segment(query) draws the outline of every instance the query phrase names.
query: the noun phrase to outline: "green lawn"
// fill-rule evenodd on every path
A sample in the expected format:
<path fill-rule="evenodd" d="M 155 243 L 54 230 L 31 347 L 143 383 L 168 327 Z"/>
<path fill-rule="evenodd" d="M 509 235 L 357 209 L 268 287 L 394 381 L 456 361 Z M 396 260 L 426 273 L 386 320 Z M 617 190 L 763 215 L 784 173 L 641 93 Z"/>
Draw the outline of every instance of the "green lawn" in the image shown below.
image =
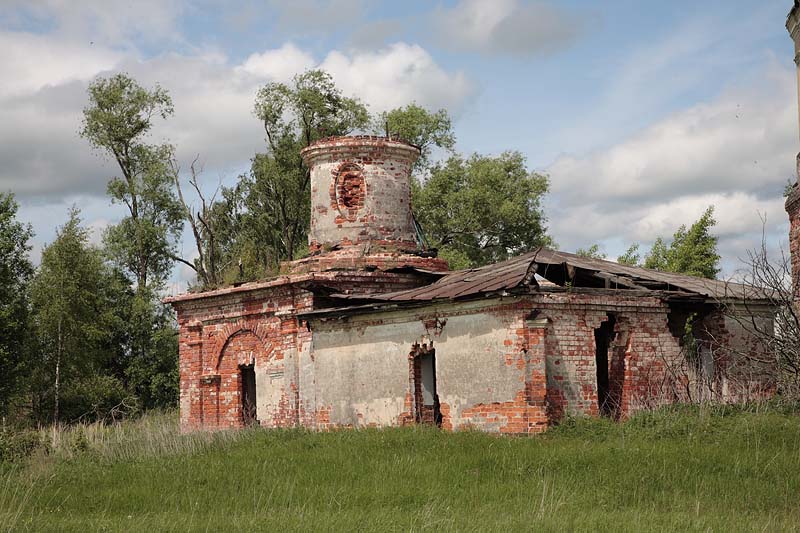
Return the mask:
<path fill-rule="evenodd" d="M 252 430 L 236 433 L 177 436 L 174 415 L 157 416 L 119 428 L 73 430 L 49 456 L 37 456 L 29 465 L 0 467 L 0 530 L 72 531 L 301 530 L 477 531 L 536 530 L 676 531 L 800 530 L 800 415 L 775 409 L 682 408 L 641 415 L 622 425 L 598 420 L 572 421 L 539 437 L 499 437 L 472 432 L 446 433 L 428 429 L 397 429 L 320 433 Z"/>

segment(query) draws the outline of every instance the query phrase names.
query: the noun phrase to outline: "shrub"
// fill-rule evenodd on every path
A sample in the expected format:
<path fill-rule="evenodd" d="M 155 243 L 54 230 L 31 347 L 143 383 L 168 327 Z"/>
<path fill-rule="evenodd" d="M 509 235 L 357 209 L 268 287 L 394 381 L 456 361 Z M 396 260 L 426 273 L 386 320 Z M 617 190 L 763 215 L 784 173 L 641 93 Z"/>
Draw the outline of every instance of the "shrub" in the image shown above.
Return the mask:
<path fill-rule="evenodd" d="M 6 431 L 0 432 L 0 462 L 18 462 L 27 458 L 40 449 L 47 449 L 47 443 L 38 430 L 20 430 L 18 431 Z"/>
<path fill-rule="evenodd" d="M 126 392 L 125 388 L 121 381 L 114 377 L 98 375 L 92 375 L 73 382 L 65 386 L 60 403 L 60 407 L 63 421 L 82 421 L 113 420 L 126 417 L 138 412 L 138 402 Z"/>

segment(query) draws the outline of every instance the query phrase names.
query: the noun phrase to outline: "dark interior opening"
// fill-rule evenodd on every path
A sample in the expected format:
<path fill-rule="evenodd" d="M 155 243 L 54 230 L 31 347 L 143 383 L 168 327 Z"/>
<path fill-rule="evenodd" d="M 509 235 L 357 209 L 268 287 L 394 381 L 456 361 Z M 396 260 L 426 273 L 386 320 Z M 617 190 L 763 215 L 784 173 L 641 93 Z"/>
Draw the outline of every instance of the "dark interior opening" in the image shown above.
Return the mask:
<path fill-rule="evenodd" d="M 415 418 L 417 423 L 441 426 L 442 419 L 436 385 L 436 369 L 435 350 L 431 349 L 426 351 L 420 351 L 414 358 L 414 382 Z"/>
<path fill-rule="evenodd" d="M 602 323 L 600 327 L 594 330 L 596 353 L 598 404 L 600 414 L 604 416 L 612 416 L 615 407 L 610 400 L 609 391 L 609 348 L 613 340 L 616 321 L 615 317 L 609 313 L 607 320 Z"/>
<path fill-rule="evenodd" d="M 245 426 L 254 425 L 258 424 L 256 405 L 256 383 L 254 365 L 240 366 L 241 374 L 241 397 L 243 422 Z"/>

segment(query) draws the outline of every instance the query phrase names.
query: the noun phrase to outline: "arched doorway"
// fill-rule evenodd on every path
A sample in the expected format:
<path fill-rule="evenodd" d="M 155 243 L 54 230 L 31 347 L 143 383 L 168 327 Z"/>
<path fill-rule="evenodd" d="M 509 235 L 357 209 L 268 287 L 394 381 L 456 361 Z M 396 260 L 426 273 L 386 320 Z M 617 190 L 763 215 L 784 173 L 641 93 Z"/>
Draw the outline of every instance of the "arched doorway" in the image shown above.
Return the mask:
<path fill-rule="evenodd" d="M 218 366 L 218 373 L 221 377 L 219 396 L 220 401 L 219 424 L 224 427 L 243 427 L 259 423 L 258 403 L 259 393 L 257 389 L 259 368 L 263 363 L 263 344 L 260 338 L 249 330 L 243 330 L 236 333 L 229 338 L 219 357 Z"/>

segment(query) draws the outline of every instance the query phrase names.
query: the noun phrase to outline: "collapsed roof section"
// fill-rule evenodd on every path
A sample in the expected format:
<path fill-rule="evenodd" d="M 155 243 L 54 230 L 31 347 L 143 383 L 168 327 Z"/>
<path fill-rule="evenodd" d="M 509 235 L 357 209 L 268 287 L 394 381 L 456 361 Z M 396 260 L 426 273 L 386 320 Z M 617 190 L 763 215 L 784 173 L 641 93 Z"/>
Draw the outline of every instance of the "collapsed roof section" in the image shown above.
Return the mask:
<path fill-rule="evenodd" d="M 515 293 L 537 291 L 561 291 L 569 289 L 591 289 L 614 290 L 649 294 L 658 293 L 666 299 L 702 300 L 711 302 L 731 300 L 767 300 L 768 296 L 763 290 L 745 285 L 719 280 L 712 280 L 619 264 L 615 262 L 585 257 L 540 247 L 538 250 L 515 257 L 506 261 L 482 267 L 446 273 L 434 283 L 418 288 L 382 294 L 332 294 L 335 299 L 380 302 L 403 302 L 463 299 L 498 293 Z M 537 283 L 537 275 L 541 277 L 551 283 Z"/>

